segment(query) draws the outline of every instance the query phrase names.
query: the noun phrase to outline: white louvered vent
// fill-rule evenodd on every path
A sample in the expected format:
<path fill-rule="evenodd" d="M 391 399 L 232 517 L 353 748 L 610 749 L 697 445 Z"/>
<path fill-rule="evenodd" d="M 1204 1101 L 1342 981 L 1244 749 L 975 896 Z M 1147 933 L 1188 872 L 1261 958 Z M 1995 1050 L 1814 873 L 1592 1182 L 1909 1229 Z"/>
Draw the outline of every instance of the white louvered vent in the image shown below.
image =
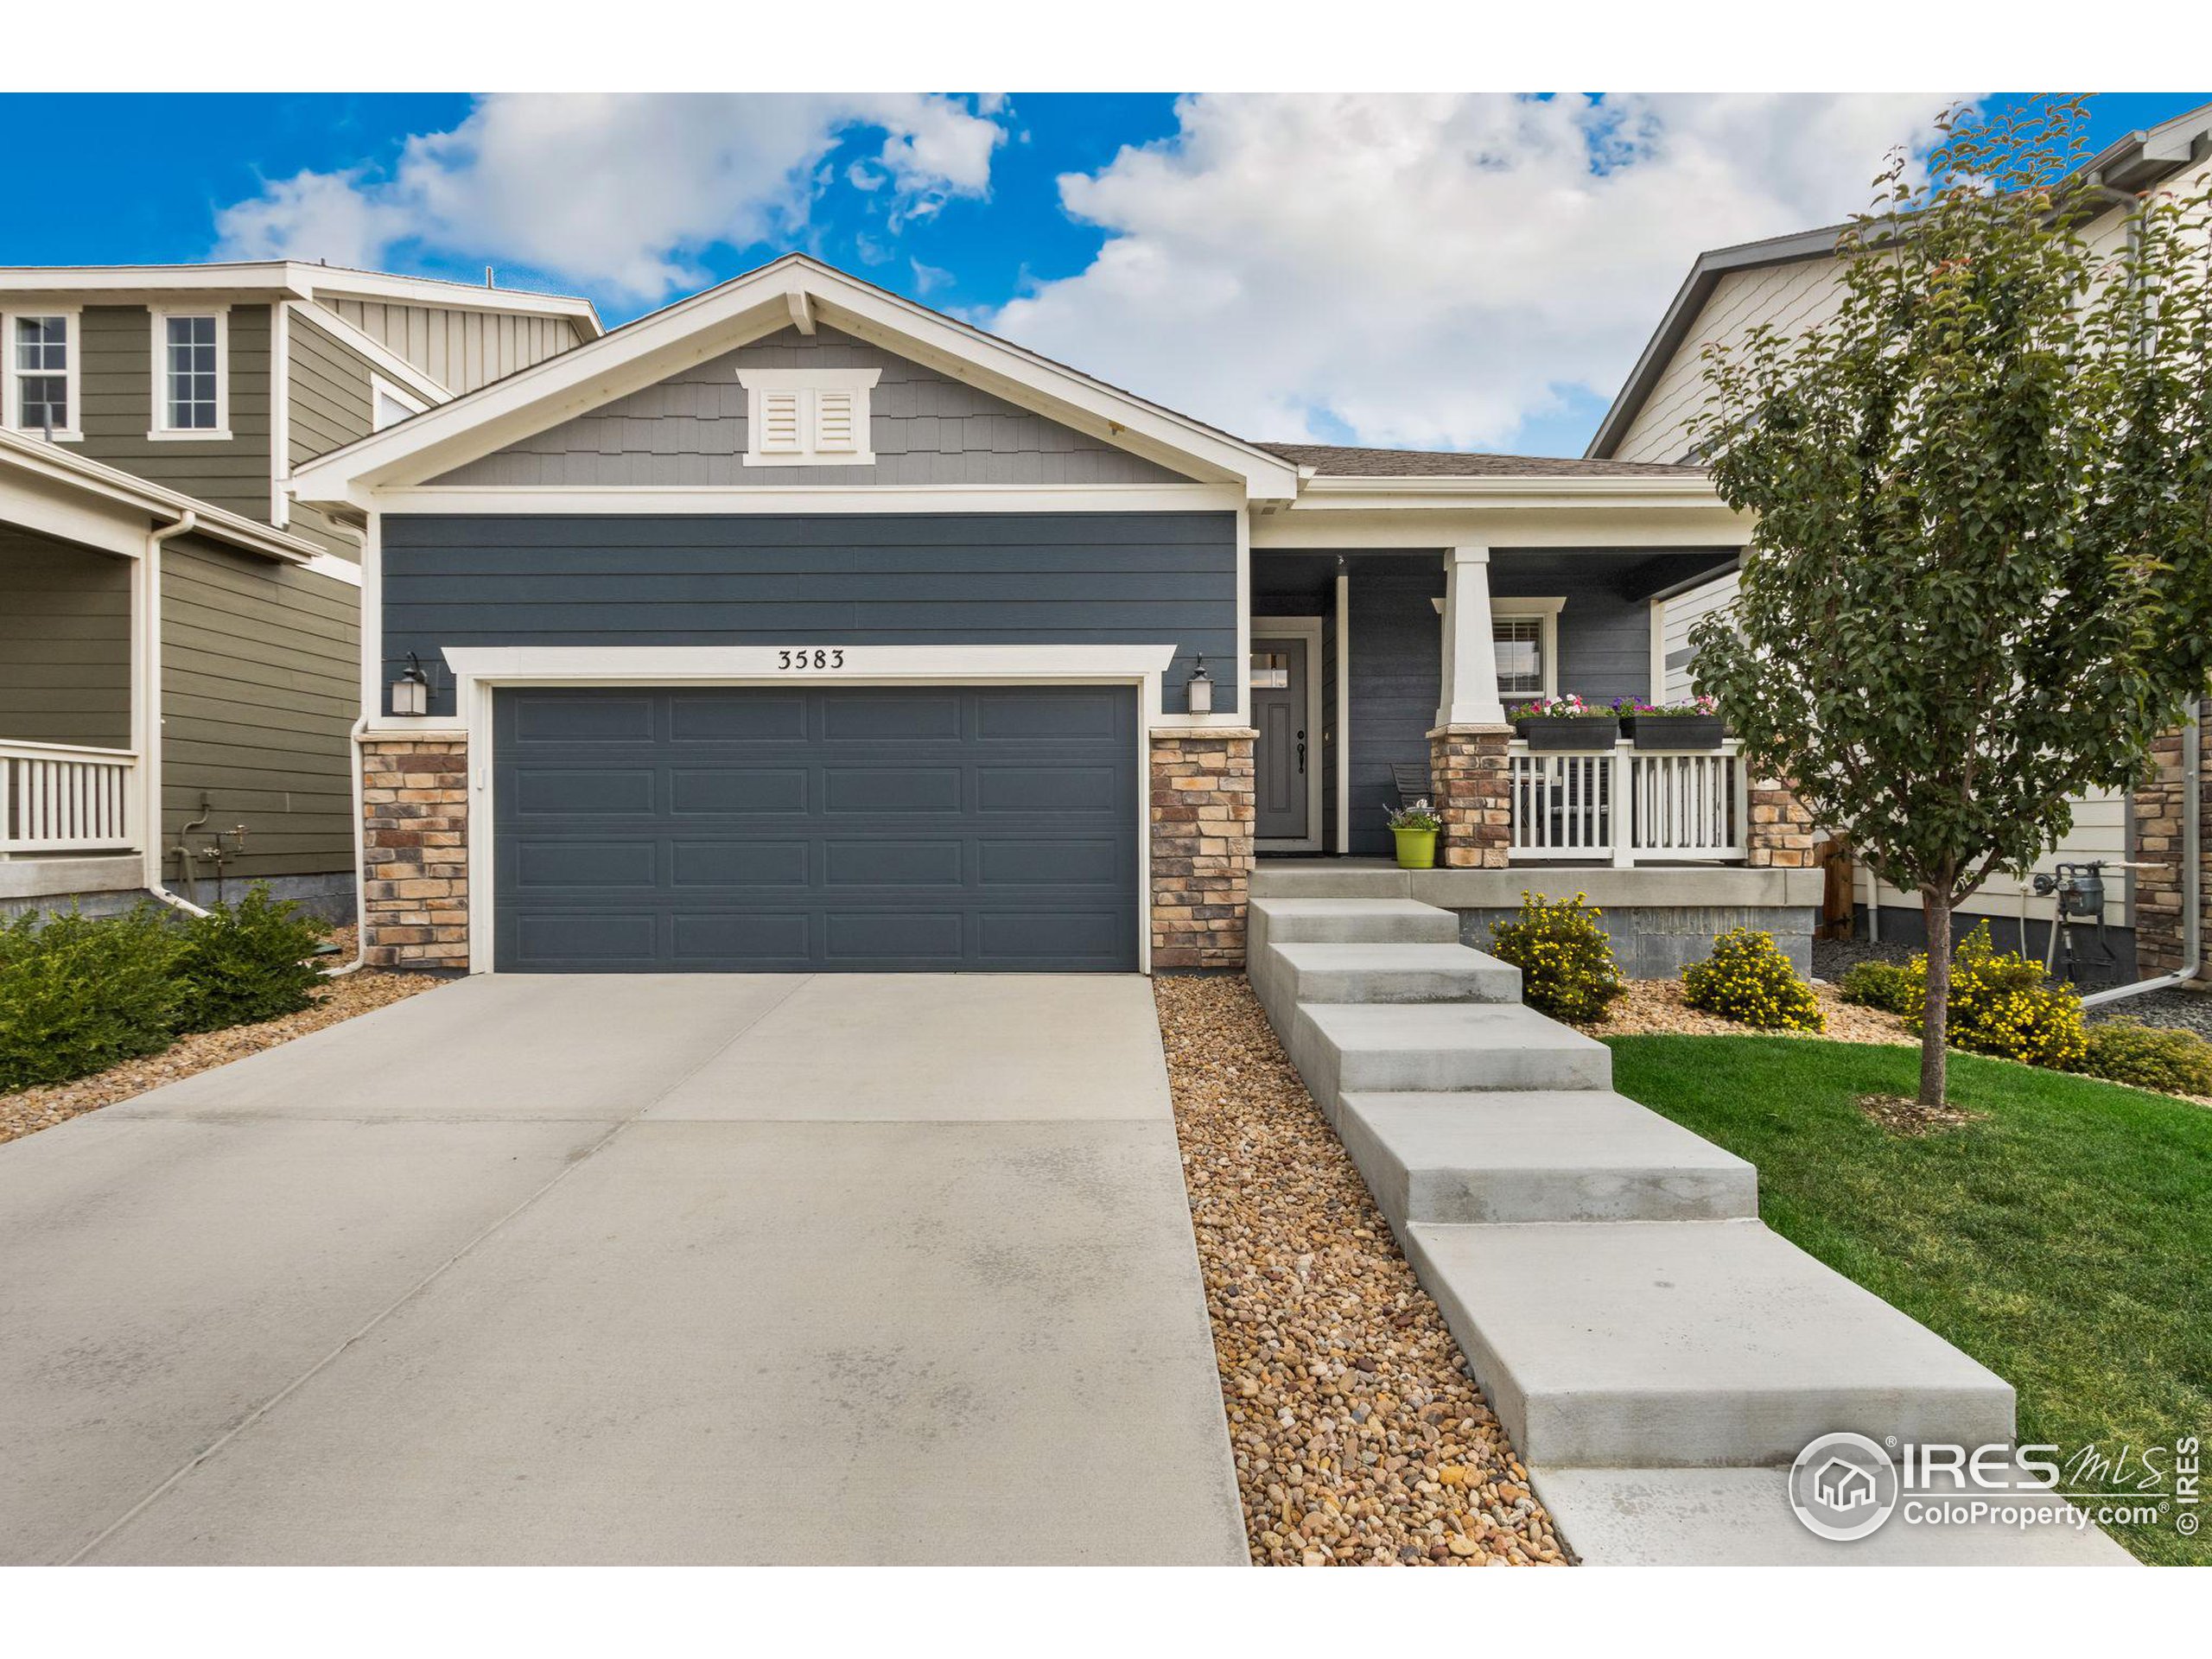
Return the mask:
<path fill-rule="evenodd" d="M 872 465 L 869 396 L 880 376 L 879 369 L 827 368 L 741 369 L 737 378 L 747 393 L 748 440 L 743 461 L 747 466 Z"/>

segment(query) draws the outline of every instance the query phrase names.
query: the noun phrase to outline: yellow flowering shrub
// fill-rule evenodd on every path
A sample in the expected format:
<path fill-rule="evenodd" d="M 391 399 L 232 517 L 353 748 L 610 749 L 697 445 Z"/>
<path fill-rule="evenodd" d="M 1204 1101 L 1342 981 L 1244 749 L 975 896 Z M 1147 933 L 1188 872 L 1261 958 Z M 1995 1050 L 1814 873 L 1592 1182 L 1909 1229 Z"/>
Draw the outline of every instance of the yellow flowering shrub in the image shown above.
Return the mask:
<path fill-rule="evenodd" d="M 1515 919 L 1497 924 L 1491 930 L 1491 953 L 1522 970 L 1523 1002 L 1543 1014 L 1571 1023 L 1591 1024 L 1602 1020 L 1610 1003 L 1625 990 L 1608 938 L 1599 921 L 1602 912 L 1586 904 L 1586 895 L 1579 892 L 1572 900 L 1554 900 L 1524 890 L 1520 912 Z"/>
<path fill-rule="evenodd" d="M 2089 1052 L 2080 997 L 2070 985 L 2048 982 L 2040 964 L 2017 954 L 1994 950 L 1988 922 L 1983 920 L 1962 940 L 1953 957 L 1948 1020 L 1950 1046 L 2060 1070 L 2077 1070 Z"/>
<path fill-rule="evenodd" d="M 1684 1001 L 1687 1006 L 1761 1029 L 1822 1032 L 1826 1019 L 1814 994 L 1768 931 L 1737 927 L 1718 935 L 1709 957 L 1684 969 Z"/>

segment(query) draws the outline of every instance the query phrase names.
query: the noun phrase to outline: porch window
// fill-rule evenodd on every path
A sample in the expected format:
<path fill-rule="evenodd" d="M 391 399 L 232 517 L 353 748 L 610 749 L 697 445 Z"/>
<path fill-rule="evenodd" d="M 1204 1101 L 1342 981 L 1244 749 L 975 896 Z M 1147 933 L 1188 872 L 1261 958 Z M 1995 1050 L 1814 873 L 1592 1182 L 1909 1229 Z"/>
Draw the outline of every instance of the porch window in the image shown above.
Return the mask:
<path fill-rule="evenodd" d="M 41 315 L 14 315 L 5 321 L 8 346 L 5 416 L 8 425 L 19 430 L 76 438 L 77 374 L 73 314 Z"/>
<path fill-rule="evenodd" d="M 1507 703 L 1558 695 L 1558 620 L 1566 602 L 1564 597 L 1532 598 L 1514 597 L 1492 600 L 1493 635 L 1500 699 Z"/>
<path fill-rule="evenodd" d="M 220 309 L 181 314 L 156 308 L 151 312 L 154 350 L 153 425 L 149 435 L 155 438 L 227 439 L 227 313 Z"/>

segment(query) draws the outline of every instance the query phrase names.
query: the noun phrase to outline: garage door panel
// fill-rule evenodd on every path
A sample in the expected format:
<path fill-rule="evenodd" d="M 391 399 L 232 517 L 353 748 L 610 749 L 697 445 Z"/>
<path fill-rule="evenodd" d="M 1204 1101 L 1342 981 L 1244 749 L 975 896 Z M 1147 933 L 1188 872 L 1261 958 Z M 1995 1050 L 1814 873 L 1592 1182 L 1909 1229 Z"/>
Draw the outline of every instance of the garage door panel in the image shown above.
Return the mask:
<path fill-rule="evenodd" d="M 1123 688 L 774 688 L 499 691 L 494 702 L 495 965 L 509 970 L 936 969 L 1128 971 L 1136 966 L 1139 767 L 1136 697 Z M 649 735 L 620 740 L 620 766 L 608 764 L 616 731 Z"/>

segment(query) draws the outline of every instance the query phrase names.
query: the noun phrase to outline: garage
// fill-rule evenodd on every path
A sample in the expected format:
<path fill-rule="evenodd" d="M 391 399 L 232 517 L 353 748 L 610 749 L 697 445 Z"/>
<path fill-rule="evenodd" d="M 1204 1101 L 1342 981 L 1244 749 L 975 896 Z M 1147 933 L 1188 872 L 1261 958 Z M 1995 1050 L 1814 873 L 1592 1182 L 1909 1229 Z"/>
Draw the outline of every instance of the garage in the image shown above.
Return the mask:
<path fill-rule="evenodd" d="M 843 686 L 503 688 L 493 694 L 493 965 L 501 971 L 1134 971 L 1138 966 L 1140 795 L 1136 695 L 1129 686 Z"/>

